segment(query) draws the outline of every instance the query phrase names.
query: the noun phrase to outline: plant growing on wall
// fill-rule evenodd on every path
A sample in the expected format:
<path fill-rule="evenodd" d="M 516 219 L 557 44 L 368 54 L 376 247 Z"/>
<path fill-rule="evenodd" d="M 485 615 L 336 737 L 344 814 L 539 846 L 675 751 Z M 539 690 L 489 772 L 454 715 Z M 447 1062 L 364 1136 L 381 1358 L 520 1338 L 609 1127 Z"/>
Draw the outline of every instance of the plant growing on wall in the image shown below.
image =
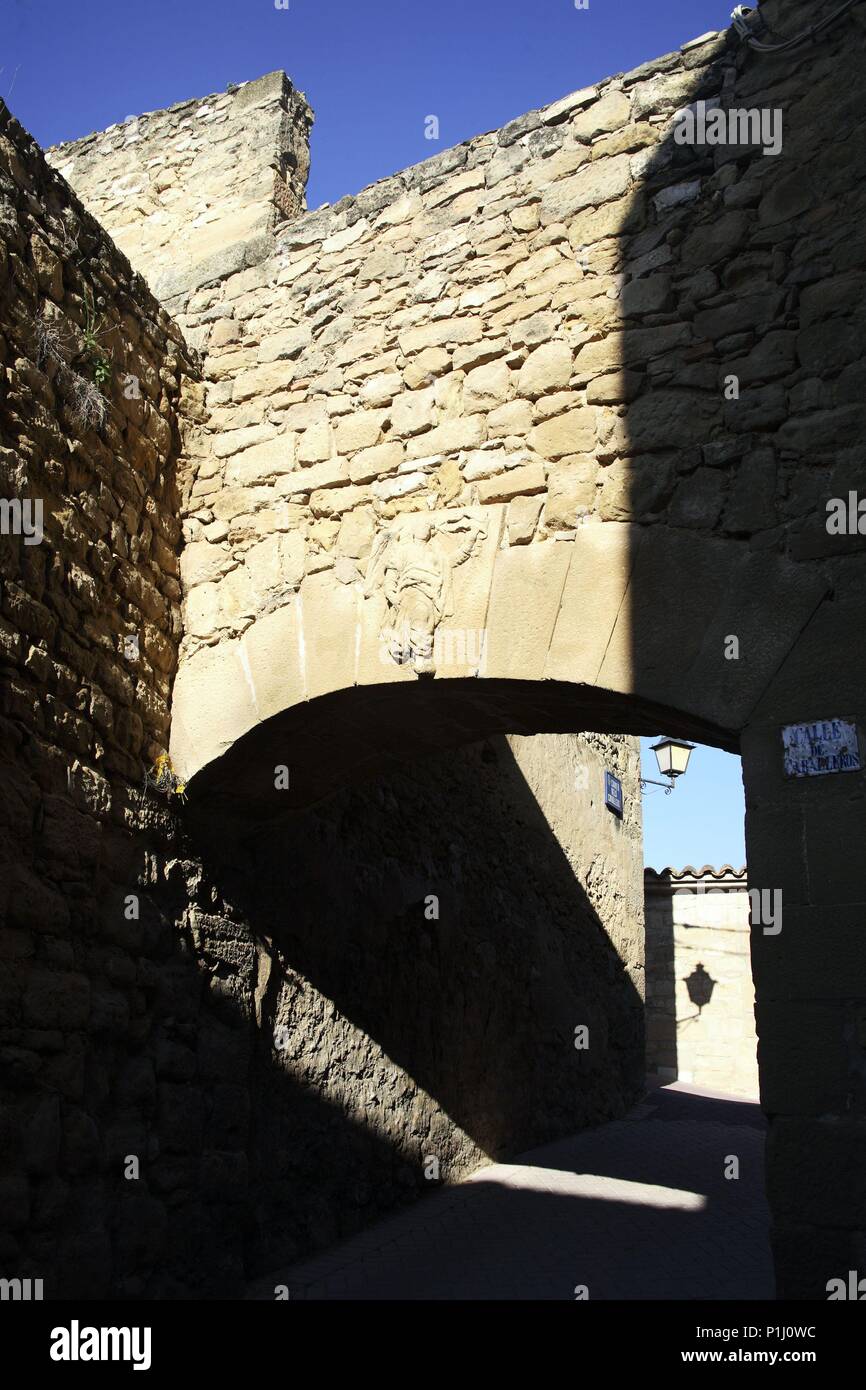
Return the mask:
<path fill-rule="evenodd" d="M 68 338 L 56 320 L 40 316 L 33 316 L 30 321 L 30 325 L 34 346 L 35 363 L 41 369 L 47 362 L 63 363 L 68 345 Z"/>
<path fill-rule="evenodd" d="M 151 787 L 166 794 L 169 798 L 173 795 L 177 795 L 181 801 L 185 800 L 186 785 L 175 773 L 170 757 L 167 753 L 161 753 L 152 768 L 145 772 L 145 790 Z"/>
<path fill-rule="evenodd" d="M 92 294 L 85 290 L 85 323 L 83 331 L 84 346 L 83 351 L 91 377 L 98 387 L 103 388 L 111 378 L 112 372 L 111 356 L 104 351 L 100 340 L 104 330 L 104 317 L 97 317 Z"/>
<path fill-rule="evenodd" d="M 104 318 L 97 315 L 92 292 L 84 291 L 85 320 L 82 332 L 82 345 L 76 356 L 78 370 L 67 365 L 58 336 L 53 330 L 53 326 L 40 319 L 34 326 L 38 356 L 41 351 L 45 357 L 54 357 L 61 364 L 57 377 L 58 386 L 68 403 L 72 420 L 77 427 L 84 430 L 101 427 L 108 416 L 108 402 L 103 392 L 113 373 L 112 356 L 103 348 Z"/>
<path fill-rule="evenodd" d="M 64 376 L 63 386 L 68 400 L 73 419 L 78 426 L 85 430 L 103 424 L 107 416 L 108 404 L 106 399 L 96 382 L 73 371 L 67 371 Z"/>

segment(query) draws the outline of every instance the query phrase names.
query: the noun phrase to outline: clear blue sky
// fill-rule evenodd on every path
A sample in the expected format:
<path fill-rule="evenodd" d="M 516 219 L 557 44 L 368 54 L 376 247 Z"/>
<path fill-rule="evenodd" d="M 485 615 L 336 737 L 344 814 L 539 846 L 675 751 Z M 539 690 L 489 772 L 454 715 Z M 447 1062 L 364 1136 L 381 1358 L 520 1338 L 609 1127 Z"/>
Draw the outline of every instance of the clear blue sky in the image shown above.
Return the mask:
<path fill-rule="evenodd" d="M 727 27 L 733 0 L 591 0 L 586 11 L 567 0 L 290 0 L 288 10 L 277 10 L 272 0 L 144 0 L 124 5 L 113 0 L 0 0 L 0 96 L 43 146 L 78 137 L 143 111 L 159 109 L 283 67 L 316 111 L 308 200 L 311 207 L 340 197 L 579 88 L 674 49 L 702 33 Z M 739 759 L 702 746 L 693 754 L 690 770 L 670 798 L 652 787 L 644 802 L 647 863 L 657 867 L 744 862 L 742 790 Z M 424 139 L 424 121 L 429 114 L 439 117 L 440 141 Z M 645 775 L 657 773 L 651 753 Z"/>
<path fill-rule="evenodd" d="M 668 796 L 661 787 L 648 787 L 643 799 L 645 864 L 657 870 L 668 866 L 679 869 L 691 864 L 698 869 L 707 863 L 719 868 L 727 862 L 739 869 L 746 863 L 744 839 L 744 816 L 745 808 L 740 757 L 698 744 L 691 755 L 687 772 L 678 779 L 674 791 Z M 641 739 L 643 776 L 660 780 L 656 758 L 649 748 L 657 739 Z"/>
<path fill-rule="evenodd" d="M 289 0 L 288 10 L 277 10 L 272 0 L 136 0 L 0 0 L 0 92 L 15 114 L 43 146 L 78 137 L 147 110 L 154 110 L 283 68 L 308 97 L 316 113 L 308 200 L 311 207 L 340 197 L 569 92 L 674 49 L 694 36 L 727 27 L 733 0 L 591 0 L 587 10 L 576 10 L 574 0 Z M 424 118 L 434 113 L 440 120 L 440 142 L 424 139 Z"/>

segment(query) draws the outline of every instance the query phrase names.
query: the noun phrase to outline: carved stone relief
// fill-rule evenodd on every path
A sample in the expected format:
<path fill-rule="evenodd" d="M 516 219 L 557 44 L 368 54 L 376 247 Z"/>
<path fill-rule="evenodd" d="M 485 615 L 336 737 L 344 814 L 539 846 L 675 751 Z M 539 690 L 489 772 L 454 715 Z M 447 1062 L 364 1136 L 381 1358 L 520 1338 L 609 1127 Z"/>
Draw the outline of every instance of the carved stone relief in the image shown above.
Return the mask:
<path fill-rule="evenodd" d="M 423 516 L 411 516 L 401 529 L 393 528 L 380 532 L 374 541 L 364 582 L 364 596 L 383 594 L 387 604 L 387 613 L 380 635 L 393 661 L 400 666 L 410 662 L 418 674 L 431 674 L 434 670 L 434 635 L 439 622 L 453 614 L 452 571 L 474 555 L 487 534 L 487 521 L 457 510 L 453 516 L 437 523 Z"/>

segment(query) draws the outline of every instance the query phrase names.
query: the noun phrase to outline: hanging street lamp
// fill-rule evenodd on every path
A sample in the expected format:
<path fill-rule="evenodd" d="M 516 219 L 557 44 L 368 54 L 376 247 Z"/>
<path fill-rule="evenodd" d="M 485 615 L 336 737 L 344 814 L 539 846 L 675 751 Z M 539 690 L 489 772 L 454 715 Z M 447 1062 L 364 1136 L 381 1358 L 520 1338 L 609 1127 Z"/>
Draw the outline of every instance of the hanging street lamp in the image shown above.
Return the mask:
<path fill-rule="evenodd" d="M 691 752 L 695 745 L 681 740 L 664 738 L 652 746 L 660 773 L 668 780 L 661 782 L 646 778 L 640 778 L 641 789 L 650 784 L 663 787 L 667 796 L 673 791 L 676 779 L 686 772 Z"/>

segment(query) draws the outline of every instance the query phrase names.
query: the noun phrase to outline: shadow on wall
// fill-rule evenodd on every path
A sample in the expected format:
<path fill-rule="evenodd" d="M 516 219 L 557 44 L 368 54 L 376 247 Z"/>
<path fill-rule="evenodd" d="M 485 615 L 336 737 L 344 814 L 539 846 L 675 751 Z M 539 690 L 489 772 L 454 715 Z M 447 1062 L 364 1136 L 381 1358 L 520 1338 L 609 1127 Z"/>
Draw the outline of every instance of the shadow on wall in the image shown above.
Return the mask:
<path fill-rule="evenodd" d="M 646 945 L 646 1053 L 647 1073 L 666 1081 L 676 1081 L 678 1077 L 678 1027 L 676 1015 L 676 974 L 672 902 L 668 899 L 660 900 L 655 897 L 645 903 Z"/>
<path fill-rule="evenodd" d="M 704 1008 L 711 1002 L 716 983 L 710 974 L 705 969 L 702 962 L 698 962 L 690 974 L 685 979 L 686 990 L 692 1003 L 696 1008 L 698 1019 Z"/>
<path fill-rule="evenodd" d="M 846 493 L 835 477 L 851 464 L 845 449 L 863 419 L 839 356 L 826 358 L 806 312 L 816 313 L 814 285 L 846 269 L 846 220 L 836 216 L 847 187 L 841 165 L 830 161 L 823 203 L 813 208 L 801 173 L 821 157 L 823 135 L 815 129 L 816 104 L 827 99 L 811 87 L 807 55 L 787 65 L 743 53 L 730 35 L 709 65 L 698 53 L 694 68 L 660 73 L 641 93 L 631 118 L 646 123 L 698 99 L 786 106 L 785 154 L 777 161 L 759 147 L 679 145 L 671 132 L 645 159 L 637 156 L 641 186 L 635 195 L 585 210 L 570 220 L 570 240 L 588 242 L 588 314 L 601 315 L 574 362 L 602 443 L 588 465 L 604 524 L 578 527 L 573 551 L 585 561 L 562 601 L 612 618 L 585 625 L 600 647 L 582 686 L 547 680 L 471 680 L 341 691 L 254 730 L 200 776 L 199 793 L 239 789 L 231 770 L 239 768 L 250 794 L 271 747 L 295 731 L 309 779 L 326 765 L 345 773 L 347 741 L 375 758 L 412 754 L 448 736 L 455 745 L 497 730 L 666 729 L 735 749 L 760 710 L 763 757 L 783 718 L 812 717 L 801 690 L 778 694 L 778 669 L 801 662 L 846 686 L 834 644 L 832 662 L 796 649 L 802 633 L 830 621 L 812 523 L 822 487 Z M 306 979 L 429 1091 L 479 1148 L 494 1154 L 519 1132 L 526 1091 L 537 1084 L 541 1114 L 562 1114 L 563 1102 L 533 1070 L 550 1056 L 506 1026 L 495 995 L 482 1011 L 479 984 L 442 984 L 474 978 L 465 923 L 456 939 L 418 920 L 425 894 L 420 852 L 396 904 L 362 857 L 354 869 L 364 894 L 380 906 L 360 927 L 350 890 L 337 884 L 322 902 L 309 867 L 325 873 L 338 854 L 342 874 L 353 853 L 351 821 L 336 829 L 308 812 L 312 849 L 277 843 L 269 858 L 255 847 L 262 889 L 232 883 L 231 895 L 289 970 Z M 758 874 L 777 872 L 781 847 L 760 835 L 754 800 L 765 765 L 755 755 L 757 732 L 743 755 L 752 790 L 749 854 Z M 784 1052 L 773 1008 L 780 988 L 773 963 L 762 1042 L 767 1108 L 774 1110 Z M 436 879 L 458 885 L 461 910 L 488 917 L 497 892 L 479 892 L 470 873 L 457 873 L 440 846 L 434 866 Z M 498 938 L 486 938 L 505 954 L 500 978 L 533 983 L 507 926 Z M 264 879 L 276 856 L 302 888 L 294 911 L 289 886 L 271 897 Z M 400 942 L 409 944 L 416 973 L 406 978 L 391 966 Z M 847 95 L 831 113 L 843 133 L 858 112 Z M 474 1059 L 482 1041 L 503 1068 L 488 1076 Z M 365 1046 L 355 1062 L 341 1056 L 344 1077 L 366 1078 Z M 610 290 L 614 272 L 624 279 L 613 329 Z M 348 711 L 341 748 L 335 735 L 337 708 Z M 527 559 L 527 626 L 535 592 Z M 825 42 L 838 55 L 845 39 L 836 34 Z M 331 917 L 335 946 L 328 946 L 324 924 Z M 508 855 L 519 841 L 509 826 Z M 845 352 L 860 352 L 845 334 Z"/>
<path fill-rule="evenodd" d="M 609 229 L 620 241 L 611 257 L 622 277 L 619 347 L 593 343 L 581 351 L 593 393 L 625 405 L 601 463 L 609 516 L 631 526 L 630 673 L 635 689 L 674 708 L 696 708 L 739 740 L 743 759 L 750 882 L 785 897 L 785 929 L 780 936 L 751 929 L 762 1103 L 771 1118 L 767 1168 L 780 1297 L 824 1298 L 828 1280 L 855 1266 L 862 1255 L 863 1197 L 852 1175 L 863 1140 L 863 978 L 847 905 L 863 898 L 850 879 L 862 812 L 862 775 L 785 779 L 781 764 L 781 726 L 862 709 L 862 674 L 853 668 L 848 635 L 863 625 L 863 535 L 829 535 L 828 500 L 864 494 L 862 285 L 865 128 L 858 81 L 862 67 L 863 17 L 855 10 L 811 44 L 767 55 L 743 47 L 731 33 L 710 66 L 653 81 L 650 103 L 663 118 L 700 99 L 727 116 L 734 108 L 783 119 L 781 152 L 767 154 L 760 144 L 678 143 L 670 133 L 648 159 L 624 220 Z M 772 0 L 760 9 L 777 40 L 806 30 L 816 16 L 812 4 Z"/>
<path fill-rule="evenodd" d="M 55 957 L 75 967 L 58 972 L 14 954 L 4 965 L 4 1017 L 18 1041 L 4 1050 L 2 1151 L 17 1173 L 1 1191 L 3 1275 L 45 1279 L 46 1298 L 179 1298 L 238 1294 L 247 1278 L 339 1240 L 421 1193 L 447 1182 L 482 1161 L 623 1113 L 643 1084 L 642 1002 L 503 740 L 466 748 L 441 763 L 429 760 L 246 839 L 211 841 L 205 871 L 187 848 L 166 862 L 167 809 L 150 797 L 147 832 L 131 839 L 120 823 L 97 824 L 59 795 L 46 796 L 37 834 L 30 836 L 46 771 L 36 746 L 19 742 L 17 763 L 6 765 L 0 817 L 11 837 L 9 948 L 35 931 Z M 591 1047 L 575 1050 L 575 1027 L 589 1027 Z M 424 915 L 430 894 L 439 898 L 439 917 Z"/>
<path fill-rule="evenodd" d="M 251 1212 L 247 1232 L 247 1272 L 253 1274 L 346 1235 L 395 1205 L 434 1188 L 430 1172 L 449 1182 L 482 1163 L 624 1113 L 643 1085 L 643 1003 L 503 738 L 413 765 L 232 845 L 221 839 L 219 825 L 198 836 L 208 877 L 245 927 L 200 918 L 201 947 L 221 958 L 226 990 L 234 989 L 236 941 L 256 956 L 257 1004 L 249 1067 Z M 575 1028 L 588 1027 L 590 1047 L 575 1048 Z"/>

